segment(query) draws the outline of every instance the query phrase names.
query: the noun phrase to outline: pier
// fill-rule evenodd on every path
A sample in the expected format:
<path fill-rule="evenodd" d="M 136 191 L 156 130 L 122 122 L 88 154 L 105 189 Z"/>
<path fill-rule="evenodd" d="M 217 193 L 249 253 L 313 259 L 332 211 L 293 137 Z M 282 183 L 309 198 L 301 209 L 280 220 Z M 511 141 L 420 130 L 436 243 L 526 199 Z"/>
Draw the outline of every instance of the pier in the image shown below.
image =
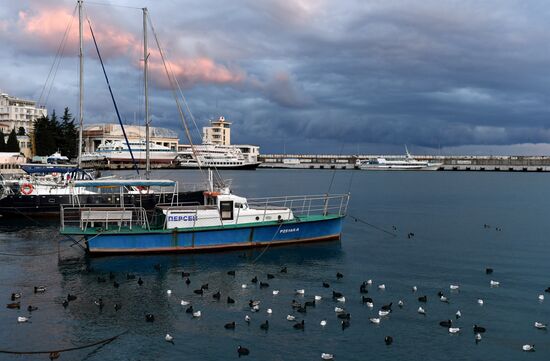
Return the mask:
<path fill-rule="evenodd" d="M 415 159 L 428 161 L 442 164 L 439 170 L 446 171 L 480 171 L 533 172 L 545 172 L 550 171 L 550 156 L 448 156 L 414 155 Z M 358 169 L 358 161 L 377 158 L 384 158 L 390 160 L 403 158 L 403 155 L 311 155 L 289 154 L 266 154 L 258 156 L 261 163 L 260 168 L 314 169 L 339 169 L 343 170 Z"/>

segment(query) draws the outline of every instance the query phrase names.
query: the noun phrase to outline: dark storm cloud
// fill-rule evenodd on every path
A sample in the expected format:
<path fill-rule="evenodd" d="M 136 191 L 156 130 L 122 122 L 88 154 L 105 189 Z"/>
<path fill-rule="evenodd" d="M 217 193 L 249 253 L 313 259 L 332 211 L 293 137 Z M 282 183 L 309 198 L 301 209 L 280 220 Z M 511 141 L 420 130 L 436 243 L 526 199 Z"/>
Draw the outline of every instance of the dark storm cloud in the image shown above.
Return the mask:
<path fill-rule="evenodd" d="M 112 1 L 120 5 L 148 7 L 157 32 L 200 127 L 209 119 L 222 115 L 233 121 L 235 141 L 258 144 L 267 152 L 290 148 L 296 151 L 338 152 L 341 148 L 355 145 L 357 151 L 400 150 L 403 143 L 414 144 L 424 150 L 431 148 L 466 149 L 470 151 L 492 145 L 511 146 L 518 143 L 550 143 L 548 98 L 549 26 L 550 5 L 545 1 L 405 1 L 342 1 L 305 0 L 290 2 L 281 0 L 228 2 L 210 0 L 181 2 L 133 1 Z M 15 95 L 37 97 L 50 65 L 65 24 L 49 23 L 49 17 L 38 16 L 61 8 L 71 14 L 75 3 L 71 1 L 7 1 L 0 11 L 0 38 L 6 47 L 0 56 L 2 68 L 0 89 Z M 103 39 L 101 46 L 107 56 L 107 67 L 125 119 L 130 122 L 143 116 L 140 81 L 141 14 L 138 10 L 88 4 L 88 13 Z M 152 68 L 151 107 L 155 124 L 182 130 L 150 33 Z M 93 121 L 112 120 L 114 115 L 94 53 L 88 52 L 86 66 L 86 116 Z M 50 95 L 49 107 L 75 106 L 76 102 L 76 58 L 69 51 L 57 75 L 63 85 L 56 84 Z M 41 38 L 30 31 L 41 23 L 49 37 Z M 546 151 L 547 147 L 531 146 L 523 149 Z"/>

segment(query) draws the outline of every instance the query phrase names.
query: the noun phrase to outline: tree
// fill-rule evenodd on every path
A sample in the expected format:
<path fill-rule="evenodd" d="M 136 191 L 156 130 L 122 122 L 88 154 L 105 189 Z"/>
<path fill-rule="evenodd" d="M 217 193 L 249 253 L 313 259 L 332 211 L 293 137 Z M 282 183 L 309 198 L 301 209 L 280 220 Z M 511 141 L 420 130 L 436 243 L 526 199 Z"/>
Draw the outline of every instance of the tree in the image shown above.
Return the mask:
<path fill-rule="evenodd" d="M 68 107 L 64 108 L 64 113 L 62 117 L 62 121 L 60 125 L 60 132 L 62 136 L 61 142 L 57 145 L 61 153 L 66 156 L 70 159 L 76 158 L 78 155 L 77 151 L 78 133 L 76 127 L 74 123 L 74 118 L 70 112 Z"/>
<path fill-rule="evenodd" d="M 17 134 L 18 136 L 22 136 L 26 135 L 26 132 L 24 127 L 19 127 Z"/>
<path fill-rule="evenodd" d="M 5 136 L 2 130 L 0 130 L 0 152 L 4 152 L 6 147 L 5 138 Z"/>
<path fill-rule="evenodd" d="M 8 139 L 6 145 L 6 151 L 9 152 L 20 152 L 20 149 L 16 133 L 15 128 L 13 128 L 8 137 Z"/>
<path fill-rule="evenodd" d="M 56 141 L 55 136 L 56 132 L 55 130 L 52 132 L 50 120 L 46 115 L 37 119 L 34 124 L 34 151 L 35 155 L 44 156 L 50 155 L 56 151 Z M 55 111 L 53 114 L 55 115 Z"/>

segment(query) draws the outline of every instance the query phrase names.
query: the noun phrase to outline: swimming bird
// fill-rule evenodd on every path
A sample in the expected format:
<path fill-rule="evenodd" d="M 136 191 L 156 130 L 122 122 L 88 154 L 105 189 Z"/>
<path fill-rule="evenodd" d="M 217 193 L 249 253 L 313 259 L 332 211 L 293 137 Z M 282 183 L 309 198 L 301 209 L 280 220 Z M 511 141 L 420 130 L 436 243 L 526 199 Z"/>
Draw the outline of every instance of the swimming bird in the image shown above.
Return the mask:
<path fill-rule="evenodd" d="M 344 296 L 336 298 L 336 301 L 343 303 L 345 303 L 346 300 Z"/>
<path fill-rule="evenodd" d="M 342 313 L 346 311 L 344 309 L 339 307 L 335 307 L 334 309 L 335 313 Z"/>
<path fill-rule="evenodd" d="M 204 290 L 208 290 L 209 288 L 209 284 L 207 283 L 202 285 L 201 284 L 201 289 Z"/>
<path fill-rule="evenodd" d="M 326 326 L 327 322 L 327 321 L 323 319 L 323 320 L 320 321 L 320 325 L 323 327 Z"/>
<path fill-rule="evenodd" d="M 440 301 L 445 303 L 449 303 L 449 300 L 446 296 L 442 295 L 440 297 Z"/>
<path fill-rule="evenodd" d="M 417 288 L 418 290 L 417 286 L 413 286 L 412 288 L 412 292 L 417 292 Z"/>
<path fill-rule="evenodd" d="M 323 288 L 330 288 L 330 284 L 326 282 L 323 282 L 322 284 Z"/>
<path fill-rule="evenodd" d="M 260 324 L 260 329 L 267 331 L 269 328 L 269 323 L 267 319 L 264 323 Z"/>
<path fill-rule="evenodd" d="M 53 351 L 49 353 L 49 357 L 50 361 L 52 361 L 58 359 L 60 356 L 60 352 L 56 351 Z"/>
<path fill-rule="evenodd" d="M 477 302 L 481 307 L 484 303 L 485 302 L 481 299 L 478 299 Z"/>
<path fill-rule="evenodd" d="M 261 282 L 260 280 L 260 288 L 265 288 L 269 287 L 269 284 L 266 282 Z"/>
<path fill-rule="evenodd" d="M 372 298 L 368 297 L 362 296 L 362 303 L 373 302 Z"/>
<path fill-rule="evenodd" d="M 391 313 L 391 309 L 389 310 L 382 310 L 382 309 L 378 311 L 379 316 L 386 316 L 390 314 Z"/>
<path fill-rule="evenodd" d="M 476 325 L 474 325 L 473 328 L 474 333 L 482 333 L 486 332 L 486 328 Z"/>
<path fill-rule="evenodd" d="M 439 325 L 443 327 L 448 328 L 452 327 L 452 320 L 449 319 L 444 321 L 439 322 Z"/>
<path fill-rule="evenodd" d="M 235 329 L 236 324 L 234 320 L 233 322 L 227 323 L 224 325 L 225 330 L 226 329 Z"/>
<path fill-rule="evenodd" d="M 492 269 L 494 268 L 486 268 L 485 273 L 488 274 L 492 274 L 494 270 Z"/>
<path fill-rule="evenodd" d="M 302 313 L 306 313 L 307 311 L 306 307 L 304 306 L 305 307 L 300 307 L 296 309 L 296 312 Z"/>
<path fill-rule="evenodd" d="M 249 315 L 245 315 L 245 323 L 246 321 L 248 325 L 249 324 L 251 320 L 250 316 Z"/>
<path fill-rule="evenodd" d="M 369 321 L 372 323 L 376 324 L 380 324 L 381 320 L 380 318 L 372 317 L 373 318 L 369 318 Z"/>
<path fill-rule="evenodd" d="M 202 289 L 198 289 L 193 291 L 195 294 L 200 295 L 202 296 L 204 292 L 205 291 L 201 288 Z"/>
<path fill-rule="evenodd" d="M 458 319 L 461 317 L 461 312 L 462 311 L 458 310 L 455 315 L 457 320 Z"/>
<path fill-rule="evenodd" d="M 11 296 L 11 300 L 14 301 L 17 299 L 20 299 L 22 295 L 21 293 L 12 293 Z"/>
<path fill-rule="evenodd" d="M 522 346 L 522 350 L 528 352 L 534 352 L 535 350 L 535 345 L 533 344 L 526 344 Z"/>
<path fill-rule="evenodd" d="M 334 296 L 331 296 L 335 299 L 341 297 L 343 297 L 343 294 L 339 292 L 333 291 L 332 294 Z"/>
<path fill-rule="evenodd" d="M 251 312 L 258 312 L 260 308 L 259 305 L 255 305 L 251 307 Z"/>
<path fill-rule="evenodd" d="M 145 316 L 146 322 L 154 322 L 155 318 L 153 314 L 146 314 Z"/>
<path fill-rule="evenodd" d="M 181 274 L 181 278 L 185 278 L 190 277 L 190 272 L 188 272 L 182 271 Z"/>
<path fill-rule="evenodd" d="M 274 295 L 278 295 L 280 291 L 278 290 L 273 290 L 272 293 Z"/>
<path fill-rule="evenodd" d="M 78 298 L 77 297 L 76 295 L 71 295 L 70 292 L 67 296 L 67 301 L 74 301 Z"/>
<path fill-rule="evenodd" d="M 169 297 L 172 293 L 172 292 L 170 289 L 166 291 L 166 292 Z"/>
<path fill-rule="evenodd" d="M 227 275 L 235 276 L 235 271 L 233 270 L 229 271 L 228 270 Z"/>
<path fill-rule="evenodd" d="M 398 303 L 398 305 L 401 309 L 404 305 L 404 301 L 403 300 L 399 300 Z"/>
<path fill-rule="evenodd" d="M 258 305 L 262 302 L 259 300 L 254 300 L 250 299 L 248 303 L 249 307 L 259 306 Z"/>
<path fill-rule="evenodd" d="M 227 296 L 227 303 L 230 304 L 234 304 L 235 302 L 235 300 L 229 296 Z"/>
<path fill-rule="evenodd" d="M 17 322 L 22 323 L 28 322 L 30 319 L 30 317 L 19 316 L 17 319 Z"/>
<path fill-rule="evenodd" d="M 241 287 L 242 289 L 246 289 L 248 287 L 247 284 L 242 284 Z"/>
<path fill-rule="evenodd" d="M 128 280 L 133 279 L 135 279 L 136 276 L 132 274 L 127 273 L 126 275 L 126 279 Z"/>
<path fill-rule="evenodd" d="M 385 336 L 385 339 L 384 340 L 386 345 L 388 345 L 388 346 L 392 344 L 393 340 L 394 339 L 390 336 Z"/>
<path fill-rule="evenodd" d="M 306 301 L 304 304 L 304 307 L 315 307 L 316 305 L 316 301 L 314 300 L 310 301 Z"/>
<path fill-rule="evenodd" d="M 544 292 L 549 293 L 550 293 L 550 287 L 547 287 Z"/>
<path fill-rule="evenodd" d="M 349 320 L 351 317 L 350 313 L 340 313 L 336 316 L 340 319 L 345 319 Z"/>
<path fill-rule="evenodd" d="M 188 307 L 185 312 L 189 314 L 191 314 L 195 311 L 194 310 L 192 305 Z"/>
<path fill-rule="evenodd" d="M 212 295 L 212 296 L 215 300 L 219 301 L 221 297 L 221 295 L 220 291 L 217 291 L 217 292 Z"/>
<path fill-rule="evenodd" d="M 139 286 L 142 286 L 144 282 L 143 281 L 141 278 L 142 277 L 139 277 L 137 282 Z"/>
<path fill-rule="evenodd" d="M 305 294 L 305 290 L 303 289 L 297 289 L 296 288 L 295 293 L 299 295 L 303 295 Z"/>
<path fill-rule="evenodd" d="M 329 353 L 322 353 L 321 356 L 322 359 L 325 360 L 330 360 L 334 359 L 334 355 Z"/>
<path fill-rule="evenodd" d="M 368 293 L 368 286 L 364 283 L 360 285 L 360 293 Z"/>
<path fill-rule="evenodd" d="M 314 298 L 315 301 L 319 301 L 322 300 L 322 296 L 318 295 L 315 295 Z"/>
<path fill-rule="evenodd" d="M 280 273 L 287 273 L 287 267 L 283 267 L 280 271 Z"/>
<path fill-rule="evenodd" d="M 295 323 L 293 326 L 294 329 L 297 329 L 304 330 L 305 326 L 305 321 L 303 320 L 299 323 Z"/>
<path fill-rule="evenodd" d="M 272 279 L 276 277 L 272 274 L 267 274 L 267 279 Z"/>
<path fill-rule="evenodd" d="M 296 317 L 293 315 L 289 315 L 291 314 L 287 315 L 286 319 L 289 321 L 295 321 Z"/>
<path fill-rule="evenodd" d="M 418 301 L 421 302 L 426 303 L 427 301 L 427 296 L 425 295 L 423 296 L 418 297 Z"/>
<path fill-rule="evenodd" d="M 367 285 L 372 285 L 373 281 L 372 279 L 369 279 L 366 281 Z"/>
<path fill-rule="evenodd" d="M 417 311 L 419 314 L 425 315 L 426 313 L 425 309 L 421 307 L 419 307 Z"/>
<path fill-rule="evenodd" d="M 543 301 L 545 298 L 546 297 L 542 294 L 538 296 L 539 301 Z"/>
<path fill-rule="evenodd" d="M 385 290 L 386 287 L 385 284 L 380 284 L 379 286 L 378 284 L 378 289 L 381 290 Z"/>
<path fill-rule="evenodd" d="M 181 306 L 186 306 L 190 304 L 190 302 L 182 299 L 180 302 Z"/>
<path fill-rule="evenodd" d="M 269 308 L 265 311 L 269 314 L 273 314 L 271 313 L 273 312 L 271 308 Z"/>
<path fill-rule="evenodd" d="M 192 314 L 194 318 L 198 318 L 201 317 L 202 314 L 200 310 L 193 312 Z"/>
<path fill-rule="evenodd" d="M 389 302 L 391 303 L 381 306 L 381 308 L 380 309 L 384 311 L 390 311 L 392 310 L 392 306 L 393 302 Z"/>
<path fill-rule="evenodd" d="M 63 300 L 62 304 L 64 308 L 67 308 L 69 304 L 69 302 L 67 300 Z"/>
<path fill-rule="evenodd" d="M 165 341 L 170 343 L 174 344 L 173 337 L 172 335 L 171 337 L 171 335 L 167 333 L 165 336 Z"/>
<path fill-rule="evenodd" d="M 458 327 L 451 327 L 448 329 L 449 333 L 454 334 L 458 333 L 460 332 L 460 328 Z"/>
<path fill-rule="evenodd" d="M 245 356 L 249 355 L 250 351 L 246 348 L 239 345 L 237 350 L 238 352 L 238 357 Z"/>
<path fill-rule="evenodd" d="M 34 286 L 34 293 L 42 293 L 46 292 L 46 287 L 44 286 Z"/>
<path fill-rule="evenodd" d="M 459 285 L 454 285 L 452 284 L 449 286 L 451 290 L 457 290 L 459 289 Z"/>
<path fill-rule="evenodd" d="M 121 309 L 122 307 L 120 304 L 116 303 L 115 302 L 114 307 L 115 311 L 117 311 Z"/>
<path fill-rule="evenodd" d="M 475 334 L 475 340 L 476 344 L 480 342 L 482 338 L 482 337 L 480 333 L 476 333 L 478 334 Z"/>
<path fill-rule="evenodd" d="M 103 302 L 102 298 L 98 298 L 98 299 L 94 301 L 94 304 L 98 307 L 101 311 L 104 306 L 104 302 Z"/>
<path fill-rule="evenodd" d="M 342 320 L 341 324 L 342 330 L 344 330 L 350 326 L 350 321 L 346 319 L 344 320 Z"/>
<path fill-rule="evenodd" d="M 490 280 L 490 286 L 493 287 L 498 287 L 500 284 L 500 282 L 498 281 Z"/>
<path fill-rule="evenodd" d="M 291 307 L 295 309 L 298 308 L 302 307 L 301 303 L 295 300 L 292 300 L 291 305 Z"/>
<path fill-rule="evenodd" d="M 253 283 L 257 283 L 258 281 L 258 279 L 255 275 L 255 277 L 251 279 L 252 284 Z"/>
<path fill-rule="evenodd" d="M 32 312 L 38 310 L 38 307 L 33 306 L 29 305 L 27 308 L 28 313 L 29 312 Z"/>
<path fill-rule="evenodd" d="M 545 329 L 547 328 L 547 324 L 546 324 L 539 322 L 535 322 L 534 325 L 535 328 L 540 329 Z"/>
<path fill-rule="evenodd" d="M 191 282 L 189 278 L 188 277 L 185 281 L 186 285 L 189 285 Z"/>
<path fill-rule="evenodd" d="M 10 303 L 5 306 L 9 309 L 20 309 L 20 302 L 12 302 L 14 303 Z"/>
<path fill-rule="evenodd" d="M 342 273 L 338 272 L 336 274 L 336 278 L 339 279 L 340 279 L 344 277 Z"/>

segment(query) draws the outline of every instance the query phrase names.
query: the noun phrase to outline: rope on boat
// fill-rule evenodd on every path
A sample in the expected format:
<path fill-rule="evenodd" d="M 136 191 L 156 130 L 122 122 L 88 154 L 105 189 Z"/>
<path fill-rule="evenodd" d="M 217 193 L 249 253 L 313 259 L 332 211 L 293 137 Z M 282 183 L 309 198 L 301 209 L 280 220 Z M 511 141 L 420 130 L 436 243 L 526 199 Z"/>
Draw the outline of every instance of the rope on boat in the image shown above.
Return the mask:
<path fill-rule="evenodd" d="M 112 337 L 102 340 L 89 344 L 81 346 L 63 349 L 52 350 L 40 351 L 18 351 L 4 350 L 0 350 L 0 353 L 9 354 L 23 355 L 40 354 L 48 354 L 50 355 L 59 354 L 63 352 L 67 352 L 77 350 L 88 348 L 99 345 L 105 345 L 115 340 L 129 331 L 127 330 Z"/>
<path fill-rule="evenodd" d="M 353 216 L 348 214 L 348 216 L 356 221 L 356 222 L 360 222 L 364 224 L 377 230 L 390 235 L 394 237 L 397 237 L 397 234 L 382 228 L 370 223 L 365 221 L 365 220 Z"/>

